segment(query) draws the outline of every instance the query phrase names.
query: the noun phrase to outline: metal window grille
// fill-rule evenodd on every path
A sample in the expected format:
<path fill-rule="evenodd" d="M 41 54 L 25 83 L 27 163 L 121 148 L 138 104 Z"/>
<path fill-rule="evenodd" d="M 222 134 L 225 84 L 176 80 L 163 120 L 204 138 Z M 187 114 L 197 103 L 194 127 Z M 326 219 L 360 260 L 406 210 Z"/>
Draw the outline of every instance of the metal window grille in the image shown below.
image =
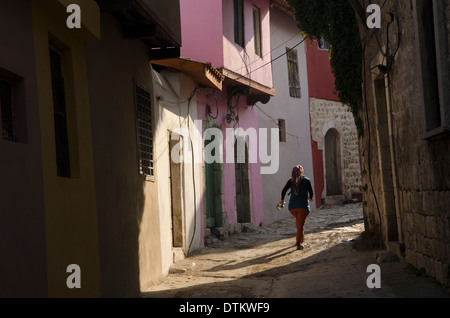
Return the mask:
<path fill-rule="evenodd" d="M 149 91 L 142 87 L 143 86 L 136 85 L 136 97 L 137 119 L 137 136 L 139 160 L 139 173 L 147 177 L 152 178 L 154 177 L 154 169 L 153 146 L 152 117 L 151 97 Z"/>

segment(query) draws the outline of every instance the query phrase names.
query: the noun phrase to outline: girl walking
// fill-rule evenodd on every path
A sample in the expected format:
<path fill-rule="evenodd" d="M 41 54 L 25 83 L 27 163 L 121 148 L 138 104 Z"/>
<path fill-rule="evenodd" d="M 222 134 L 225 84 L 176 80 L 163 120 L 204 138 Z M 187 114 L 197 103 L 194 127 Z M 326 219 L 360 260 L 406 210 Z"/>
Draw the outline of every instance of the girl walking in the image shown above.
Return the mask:
<path fill-rule="evenodd" d="M 306 220 L 311 210 L 310 207 L 310 202 L 313 202 L 313 192 L 310 179 L 304 176 L 304 171 L 302 166 L 298 165 L 293 168 L 291 178 L 286 184 L 282 191 L 280 204 L 283 204 L 285 196 L 288 190 L 291 189 L 291 195 L 288 208 L 291 214 L 295 217 L 297 230 L 296 241 L 297 250 L 303 249 L 302 244 L 304 240 L 304 231 Z"/>

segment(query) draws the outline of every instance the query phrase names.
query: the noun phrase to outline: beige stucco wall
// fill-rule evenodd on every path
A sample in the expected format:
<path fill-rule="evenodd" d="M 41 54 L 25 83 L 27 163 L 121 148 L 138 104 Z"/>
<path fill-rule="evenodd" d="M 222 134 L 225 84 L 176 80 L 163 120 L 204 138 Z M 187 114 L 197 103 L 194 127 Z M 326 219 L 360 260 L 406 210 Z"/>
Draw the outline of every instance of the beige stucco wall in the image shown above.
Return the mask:
<path fill-rule="evenodd" d="M 84 32 L 85 34 L 89 33 L 93 38 L 100 38 L 100 20 L 99 18 L 100 10 L 95 0 L 57 0 L 66 8 L 72 4 L 76 4 L 80 7 L 81 19 L 81 23 L 82 25 L 81 30 L 71 30 L 79 33 Z M 57 14 L 61 16 L 58 18 L 68 18 L 71 12 L 63 12 L 63 14 Z M 47 2 L 50 0 L 46 0 L 43 2 Z"/>
<path fill-rule="evenodd" d="M 146 181 L 144 177 L 139 175 L 135 109 L 135 84 L 137 83 L 149 89 L 152 95 L 151 71 L 147 48 L 141 40 L 123 40 L 119 24 L 109 14 L 102 14 L 102 40 L 90 42 L 86 47 L 87 54 L 92 124 L 98 219 L 102 297 L 134 297 L 162 277 L 161 262 L 160 226 L 158 210 L 158 177 L 153 181 Z M 156 172 L 159 165 L 156 161 Z M 157 120 L 153 118 L 153 126 Z"/>
<path fill-rule="evenodd" d="M 1 257 L 0 266 L 0 298 L 11 297 L 46 297 L 48 293 L 47 278 L 45 218 L 43 188 L 41 141 L 36 79 L 36 67 L 34 55 L 31 2 L 23 0 L 17 1 L 0 1 L 0 77 L 10 80 L 13 84 L 13 106 L 15 114 L 15 133 L 22 132 L 22 136 L 18 134 L 16 142 L 5 140 L 0 134 L 0 253 Z"/>

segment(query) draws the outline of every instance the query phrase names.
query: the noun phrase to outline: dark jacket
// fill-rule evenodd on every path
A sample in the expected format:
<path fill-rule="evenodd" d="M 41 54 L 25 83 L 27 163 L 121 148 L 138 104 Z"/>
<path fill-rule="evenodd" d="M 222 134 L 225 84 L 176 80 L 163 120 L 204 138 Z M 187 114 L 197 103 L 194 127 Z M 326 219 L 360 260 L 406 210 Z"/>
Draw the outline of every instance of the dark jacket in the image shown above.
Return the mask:
<path fill-rule="evenodd" d="M 300 186 L 299 194 L 297 195 L 295 194 L 292 180 L 290 179 L 286 184 L 282 191 L 282 201 L 284 201 L 285 196 L 288 190 L 291 189 L 291 195 L 288 208 L 290 210 L 302 208 L 310 211 L 310 204 L 308 198 L 308 193 L 311 200 L 314 194 L 311 184 L 310 179 L 304 176 L 303 177 Z"/>

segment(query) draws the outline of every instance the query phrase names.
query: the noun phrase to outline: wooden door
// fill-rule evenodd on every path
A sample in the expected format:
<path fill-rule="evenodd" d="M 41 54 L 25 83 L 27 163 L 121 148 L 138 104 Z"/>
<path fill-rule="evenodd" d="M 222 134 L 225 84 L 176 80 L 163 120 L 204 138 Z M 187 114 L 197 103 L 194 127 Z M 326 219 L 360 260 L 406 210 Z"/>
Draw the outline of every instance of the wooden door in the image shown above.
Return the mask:
<path fill-rule="evenodd" d="M 326 176 L 327 192 L 327 196 L 339 195 L 340 193 L 339 189 L 338 174 L 338 164 L 337 157 L 338 159 L 337 148 L 337 142 L 338 134 L 334 129 L 330 129 L 327 133 L 325 137 L 325 145 L 326 167 Z"/>
<path fill-rule="evenodd" d="M 170 179 L 171 201 L 172 232 L 172 237 L 173 247 L 183 247 L 183 223 L 182 200 L 182 182 L 181 165 L 180 163 L 176 163 L 172 160 L 170 160 Z M 169 138 L 169 153 L 173 153 L 172 152 L 173 147 L 183 141 L 180 136 L 178 140 L 170 140 L 173 138 Z"/>
<path fill-rule="evenodd" d="M 235 154 L 235 179 L 236 201 L 237 223 L 247 223 L 251 222 L 250 194 L 249 175 L 248 154 L 248 150 L 245 145 L 245 153 L 244 160 L 238 160 L 237 145 L 236 141 L 234 150 Z"/>

